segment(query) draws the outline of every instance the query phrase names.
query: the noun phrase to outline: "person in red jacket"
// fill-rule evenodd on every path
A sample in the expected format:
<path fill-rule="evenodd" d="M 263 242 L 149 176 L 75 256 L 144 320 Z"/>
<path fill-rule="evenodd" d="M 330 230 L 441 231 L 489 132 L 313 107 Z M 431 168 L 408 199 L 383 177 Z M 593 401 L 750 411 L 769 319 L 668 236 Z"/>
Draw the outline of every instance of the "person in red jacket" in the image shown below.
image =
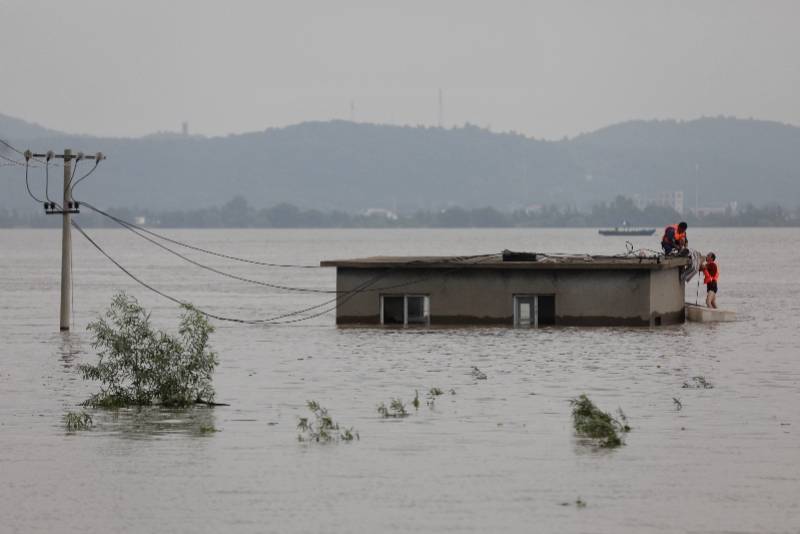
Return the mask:
<path fill-rule="evenodd" d="M 706 306 L 710 308 L 717 308 L 716 301 L 716 295 L 718 291 L 719 268 L 716 262 L 716 254 L 709 251 L 700 267 L 700 271 L 704 274 L 704 282 L 707 288 Z"/>

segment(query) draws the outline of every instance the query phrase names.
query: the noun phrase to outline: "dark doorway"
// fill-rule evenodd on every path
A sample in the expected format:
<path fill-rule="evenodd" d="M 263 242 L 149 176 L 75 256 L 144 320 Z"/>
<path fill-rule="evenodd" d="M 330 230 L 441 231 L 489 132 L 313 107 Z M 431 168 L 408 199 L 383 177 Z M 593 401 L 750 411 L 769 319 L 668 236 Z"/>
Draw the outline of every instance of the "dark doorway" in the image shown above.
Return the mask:
<path fill-rule="evenodd" d="M 540 295 L 537 297 L 538 301 L 538 326 L 548 326 L 555 325 L 555 295 Z"/>

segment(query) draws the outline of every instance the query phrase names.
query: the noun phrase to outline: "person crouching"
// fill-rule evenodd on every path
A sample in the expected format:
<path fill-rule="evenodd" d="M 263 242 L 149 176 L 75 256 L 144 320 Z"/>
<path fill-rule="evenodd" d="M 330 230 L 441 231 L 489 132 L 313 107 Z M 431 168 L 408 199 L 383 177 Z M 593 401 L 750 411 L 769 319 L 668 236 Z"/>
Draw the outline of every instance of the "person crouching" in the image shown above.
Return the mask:
<path fill-rule="evenodd" d="M 688 226 L 686 222 L 679 222 L 681 223 L 667 226 L 664 231 L 661 242 L 663 253 L 667 256 L 673 254 L 682 255 L 688 245 L 687 230 Z"/>

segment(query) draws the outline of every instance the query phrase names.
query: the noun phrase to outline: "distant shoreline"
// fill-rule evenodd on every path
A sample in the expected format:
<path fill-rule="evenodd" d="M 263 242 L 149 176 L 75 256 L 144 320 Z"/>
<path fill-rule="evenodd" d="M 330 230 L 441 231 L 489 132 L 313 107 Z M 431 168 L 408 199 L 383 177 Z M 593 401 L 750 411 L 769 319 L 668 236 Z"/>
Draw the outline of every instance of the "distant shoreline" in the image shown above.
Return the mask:
<path fill-rule="evenodd" d="M 94 208 L 84 205 L 75 220 L 87 228 L 120 227 L 120 222 L 151 228 L 195 229 L 210 228 L 285 228 L 290 229 L 361 228 L 370 229 L 435 228 L 612 228 L 621 226 L 655 228 L 658 233 L 665 225 L 684 220 L 692 227 L 800 227 L 800 207 L 793 210 L 772 204 L 758 207 L 749 204 L 734 211 L 730 209 L 720 210 L 697 217 L 691 214 L 681 214 L 668 207 L 650 205 L 640 209 L 629 198 L 618 196 L 613 202 L 595 204 L 588 212 L 556 205 L 540 205 L 533 209 L 502 211 L 492 207 L 472 208 L 452 207 L 435 210 L 419 210 L 408 213 L 398 213 L 390 209 L 375 208 L 359 213 L 305 209 L 285 203 L 266 208 L 254 208 L 242 197 L 236 197 L 223 205 L 183 211 L 159 211 L 130 208 Z M 35 212 L 0 209 L 0 228 L 51 228 L 61 226 L 61 217 Z"/>

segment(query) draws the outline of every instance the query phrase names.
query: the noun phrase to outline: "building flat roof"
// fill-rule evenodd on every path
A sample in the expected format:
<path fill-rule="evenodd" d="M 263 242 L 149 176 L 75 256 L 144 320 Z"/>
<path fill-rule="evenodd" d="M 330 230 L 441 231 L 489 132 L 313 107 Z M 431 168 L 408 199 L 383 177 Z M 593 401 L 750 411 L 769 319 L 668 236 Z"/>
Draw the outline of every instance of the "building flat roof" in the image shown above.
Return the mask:
<path fill-rule="evenodd" d="M 398 269 L 529 269 L 555 270 L 568 269 L 628 270 L 632 269 L 655 270 L 677 268 L 688 265 L 690 261 L 687 257 L 640 256 L 612 256 L 565 254 L 524 253 L 506 251 L 502 253 L 470 256 L 379 256 L 360 258 L 321 261 L 320 267 L 339 267 L 361 269 L 389 268 Z"/>

